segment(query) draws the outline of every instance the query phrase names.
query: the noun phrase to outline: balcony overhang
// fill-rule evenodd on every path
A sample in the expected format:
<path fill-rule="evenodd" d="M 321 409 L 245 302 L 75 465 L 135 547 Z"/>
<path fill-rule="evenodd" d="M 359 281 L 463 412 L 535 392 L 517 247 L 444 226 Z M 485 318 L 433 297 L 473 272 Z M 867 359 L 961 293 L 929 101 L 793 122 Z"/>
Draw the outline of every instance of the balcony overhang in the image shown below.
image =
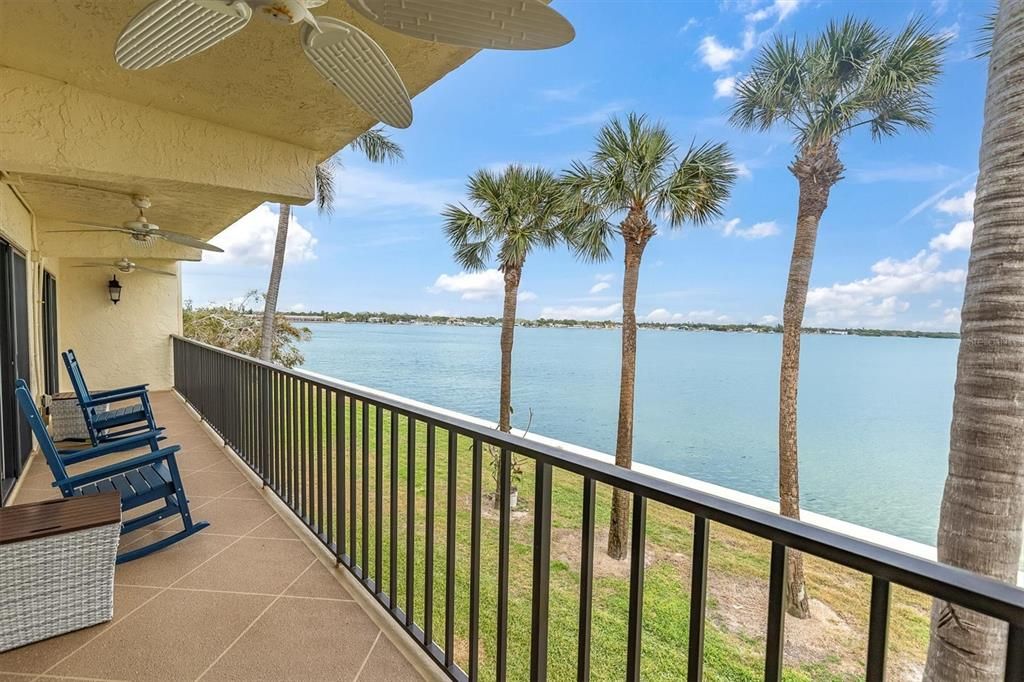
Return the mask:
<path fill-rule="evenodd" d="M 113 46 L 122 27 L 151 0 L 37 0 L 0 4 L 0 171 L 17 176 L 18 188 L 38 217 L 117 225 L 134 217 L 130 194 L 149 194 L 153 204 L 146 217 L 164 228 L 208 239 L 264 201 L 304 204 L 312 199 L 313 168 L 377 122 L 324 81 L 308 62 L 299 44 L 298 28 L 253 19 L 244 30 L 223 43 L 183 61 L 146 71 L 126 71 L 114 63 Z M 475 51 L 414 40 L 370 23 L 339 0 L 332 0 L 315 13 L 340 18 L 364 29 L 384 48 L 413 96 L 474 55 Z"/>

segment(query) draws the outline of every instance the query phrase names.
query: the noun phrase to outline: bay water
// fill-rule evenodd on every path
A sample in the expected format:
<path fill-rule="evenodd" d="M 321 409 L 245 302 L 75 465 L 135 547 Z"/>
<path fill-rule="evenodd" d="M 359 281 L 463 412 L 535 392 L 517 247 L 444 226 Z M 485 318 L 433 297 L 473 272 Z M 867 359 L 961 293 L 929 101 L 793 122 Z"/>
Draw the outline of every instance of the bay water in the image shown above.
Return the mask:
<path fill-rule="evenodd" d="M 803 337 L 799 403 L 799 454 L 803 508 L 927 544 L 935 543 L 939 507 L 946 470 L 958 340 L 809 335 Z M 638 341 L 634 460 L 673 472 L 767 498 L 777 499 L 777 419 L 780 334 L 660 331 L 640 329 Z M 499 375 L 498 327 L 308 323 L 313 338 L 301 345 L 306 369 L 478 417 L 497 420 Z M 614 453 L 620 364 L 620 331 L 566 328 L 516 328 L 513 364 L 513 425 L 532 432 L 609 453 Z"/>

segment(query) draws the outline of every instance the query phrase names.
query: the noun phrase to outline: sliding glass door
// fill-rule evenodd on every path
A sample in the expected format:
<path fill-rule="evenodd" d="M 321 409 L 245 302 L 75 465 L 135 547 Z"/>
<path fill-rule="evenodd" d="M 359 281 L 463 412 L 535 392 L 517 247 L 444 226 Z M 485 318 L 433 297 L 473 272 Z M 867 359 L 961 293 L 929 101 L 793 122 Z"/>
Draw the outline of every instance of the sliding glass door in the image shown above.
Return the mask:
<path fill-rule="evenodd" d="M 0 240 L 0 500 L 5 500 L 17 477 L 20 473 L 31 450 L 31 434 L 26 421 L 19 416 L 14 394 L 14 383 L 17 378 L 28 380 L 30 369 L 28 334 L 28 312 L 27 263 L 25 257 L 5 241 Z"/>

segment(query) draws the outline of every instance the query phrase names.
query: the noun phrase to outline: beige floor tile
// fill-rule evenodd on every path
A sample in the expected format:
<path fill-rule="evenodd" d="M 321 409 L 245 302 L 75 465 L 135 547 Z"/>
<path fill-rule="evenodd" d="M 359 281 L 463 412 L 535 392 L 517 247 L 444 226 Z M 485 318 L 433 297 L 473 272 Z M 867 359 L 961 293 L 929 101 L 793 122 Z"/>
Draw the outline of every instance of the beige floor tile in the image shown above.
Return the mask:
<path fill-rule="evenodd" d="M 379 630 L 357 604 L 347 602 L 315 601 L 283 597 L 273 605 L 217 663 L 202 680 L 351 680 L 362 666 Z"/>
<path fill-rule="evenodd" d="M 373 649 L 358 679 L 359 682 L 404 682 L 423 679 L 419 673 L 404 657 L 387 637 L 382 635 Z"/>
<path fill-rule="evenodd" d="M 115 589 L 114 600 L 114 616 L 113 621 L 45 640 L 0 654 L 0 671 L 23 673 L 42 673 L 121 619 L 148 600 L 159 593 L 159 589 L 128 586 L 119 586 Z"/>
<path fill-rule="evenodd" d="M 301 542 L 258 538 L 243 538 L 177 583 L 175 587 L 234 591 L 267 594 L 280 594 L 316 559 Z"/>
<path fill-rule="evenodd" d="M 286 595 L 349 600 L 353 598 L 346 588 L 338 581 L 328 568 L 319 561 L 310 568 L 286 591 Z"/>
<path fill-rule="evenodd" d="M 223 535 L 245 535 L 274 515 L 273 510 L 262 500 L 218 498 L 201 498 L 209 500 L 200 506 L 192 505 L 193 521 L 206 521 L 210 523 L 209 531 Z M 180 518 L 170 519 L 160 528 L 181 527 Z"/>
<path fill-rule="evenodd" d="M 165 549 L 133 561 L 118 565 L 115 574 L 115 584 L 136 585 L 163 587 L 170 585 L 229 545 L 235 538 L 207 533 L 202 531 Z M 174 534 L 168 531 L 156 531 L 147 541 L 159 535 L 164 537 Z"/>
<path fill-rule="evenodd" d="M 195 472 L 183 473 L 182 482 L 184 489 L 189 496 L 209 496 L 218 497 L 236 488 L 247 481 L 240 472 L 203 472 Z"/>
<path fill-rule="evenodd" d="M 271 601 L 271 597 L 218 593 L 199 593 L 170 590 L 162 593 L 123 620 L 111 626 L 99 636 L 55 668 L 51 673 L 126 680 L 191 680 L 196 678 L 253 620 Z"/>
<path fill-rule="evenodd" d="M 251 537 L 285 539 L 297 539 L 298 537 L 288 524 L 278 515 L 275 515 L 247 534 Z"/>
<path fill-rule="evenodd" d="M 264 498 L 260 487 L 251 483 L 247 480 L 223 495 L 225 498 L 248 499 L 254 499 L 263 500 Z"/>

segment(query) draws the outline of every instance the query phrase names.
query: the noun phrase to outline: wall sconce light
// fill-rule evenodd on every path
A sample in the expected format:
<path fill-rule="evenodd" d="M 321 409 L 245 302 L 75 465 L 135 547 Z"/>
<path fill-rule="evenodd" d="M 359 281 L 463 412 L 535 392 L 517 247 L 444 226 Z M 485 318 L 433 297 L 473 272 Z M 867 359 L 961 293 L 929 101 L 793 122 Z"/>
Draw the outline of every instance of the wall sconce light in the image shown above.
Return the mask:
<path fill-rule="evenodd" d="M 111 302 L 116 305 L 121 298 L 122 286 L 114 275 L 108 284 L 108 291 Z"/>

